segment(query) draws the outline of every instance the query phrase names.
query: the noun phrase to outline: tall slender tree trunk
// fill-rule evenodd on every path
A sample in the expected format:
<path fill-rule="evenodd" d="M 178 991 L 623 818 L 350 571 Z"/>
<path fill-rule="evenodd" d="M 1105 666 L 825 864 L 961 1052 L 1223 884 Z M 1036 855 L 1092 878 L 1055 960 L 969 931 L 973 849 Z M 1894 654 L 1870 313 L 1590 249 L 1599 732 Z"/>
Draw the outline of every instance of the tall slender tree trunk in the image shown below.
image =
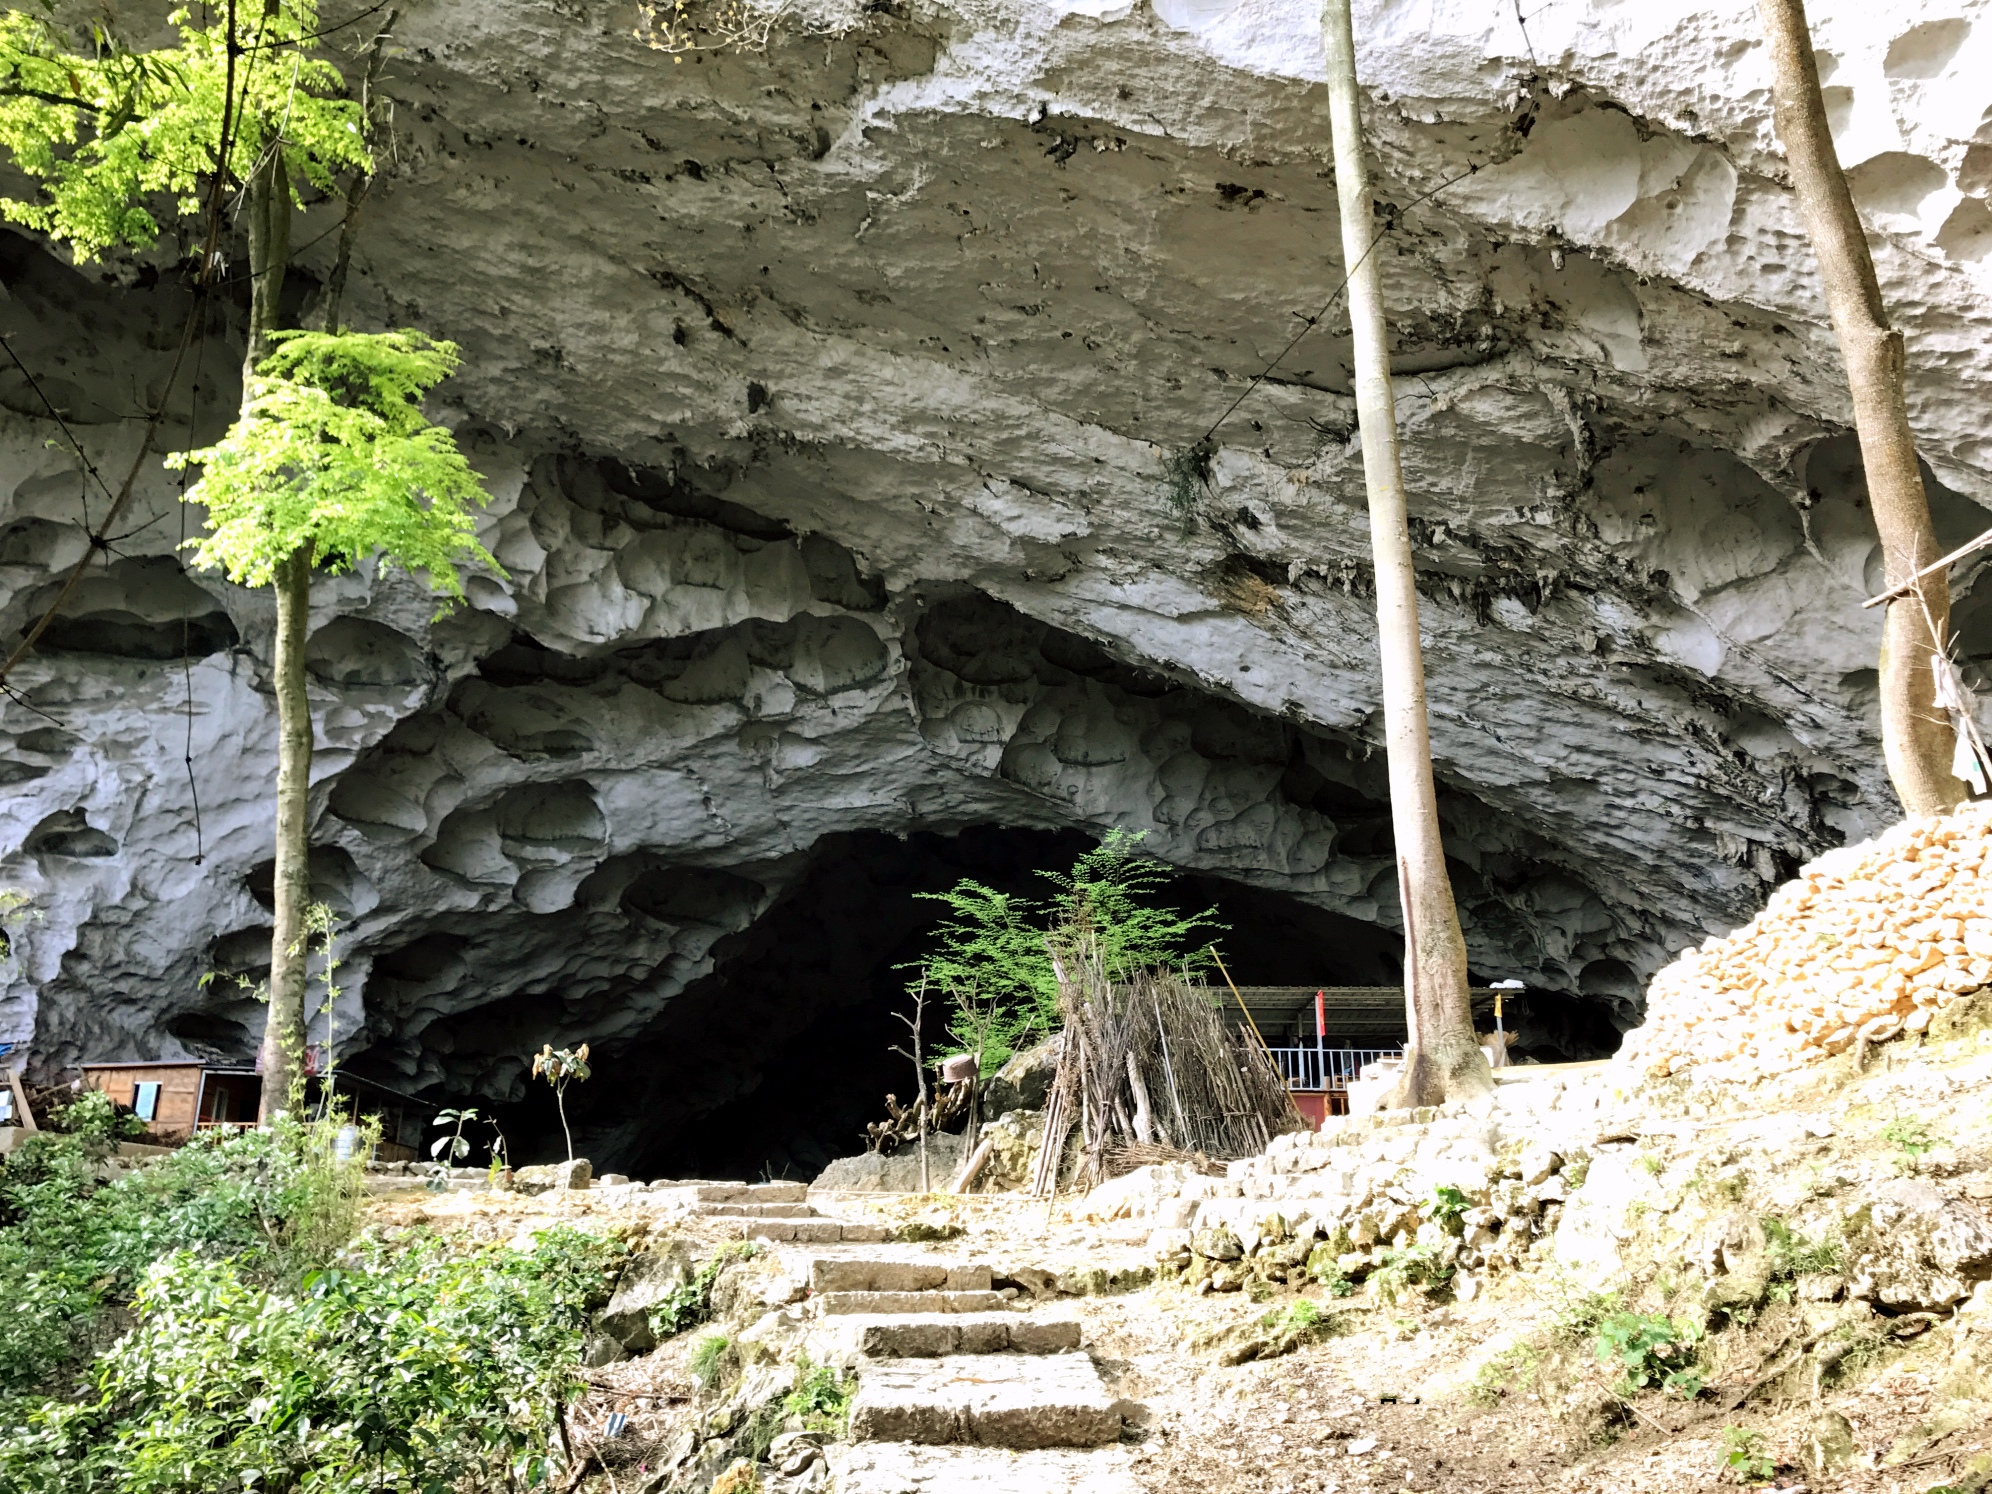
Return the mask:
<path fill-rule="evenodd" d="M 308 859 L 308 801 L 313 734 L 304 665 L 304 651 L 309 627 L 311 552 L 307 547 L 279 565 L 276 588 L 277 616 L 274 667 L 279 727 L 272 958 L 268 1011 L 263 1046 L 262 1116 L 265 1122 L 291 1104 L 294 1089 L 302 1083 L 306 1036 L 306 913 L 310 898 Z"/>
<path fill-rule="evenodd" d="M 1402 1078 L 1386 1102 L 1400 1107 L 1487 1093 L 1493 1084 L 1489 1067 L 1475 1040 L 1469 1007 L 1467 956 L 1444 860 L 1432 772 L 1414 567 L 1395 419 L 1369 174 L 1364 154 L 1349 0 L 1328 0 L 1323 15 L 1336 175 L 1356 364 L 1355 380 L 1377 592 L 1378 629 L 1392 815 L 1406 935 L 1405 968 L 1408 1040 Z"/>
<path fill-rule="evenodd" d="M 268 1012 L 263 1042 L 262 1122 L 289 1108 L 302 1083 L 306 1040 L 306 979 L 305 920 L 310 898 L 308 862 L 308 801 L 313 734 L 303 661 L 309 623 L 312 554 L 308 546 L 279 565 L 275 587 L 277 608 L 274 677 L 279 729 L 274 880 L 274 920 Z M 254 395 L 256 366 L 271 352 L 270 333 L 281 325 L 281 302 L 290 246 L 291 197 L 281 153 L 272 148 L 249 180 L 246 203 L 251 303 L 244 371 L 244 404 Z"/>
<path fill-rule="evenodd" d="M 1940 556 L 1906 411 L 1904 341 L 1888 321 L 1871 255 L 1827 123 L 1803 0 L 1758 0 L 1772 63 L 1774 121 L 1819 266 L 1830 318 L 1845 361 L 1871 508 L 1882 545 L 1888 586 L 1899 585 Z M 1946 715 L 1936 705 L 1930 656 L 1945 649 L 1950 609 L 1948 579 L 1938 572 L 1887 605 L 1879 670 L 1884 752 L 1890 778 L 1907 815 L 1943 813 L 1965 798 L 1965 785 L 1950 772 L 1956 740 Z"/>

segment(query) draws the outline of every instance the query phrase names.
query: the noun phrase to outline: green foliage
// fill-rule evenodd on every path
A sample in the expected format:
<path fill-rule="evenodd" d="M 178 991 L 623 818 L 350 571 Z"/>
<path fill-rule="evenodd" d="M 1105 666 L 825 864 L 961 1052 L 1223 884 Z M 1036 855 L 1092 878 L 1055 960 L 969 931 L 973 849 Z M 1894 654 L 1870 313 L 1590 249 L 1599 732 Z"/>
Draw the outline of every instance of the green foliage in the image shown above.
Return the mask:
<path fill-rule="evenodd" d="M 0 1302 L 0 1411 L 12 1397 L 53 1387 L 78 1364 L 106 1307 L 129 1299 L 154 1259 L 179 1250 L 236 1260 L 242 1270 L 271 1277 L 323 1264 L 349 1240 L 365 1177 L 357 1162 L 339 1163 L 332 1152 L 337 1121 L 306 1124 L 285 1118 L 271 1130 L 199 1137 L 160 1160 L 100 1187 L 86 1138 L 74 1134 L 33 1136 L 0 1165 Z"/>
<path fill-rule="evenodd" d="M 1557 1296 L 1556 1309 L 1551 1325 L 1552 1336 L 1566 1342 L 1574 1342 L 1592 1337 L 1607 1319 L 1624 1311 L 1623 1295 L 1612 1291 L 1581 1292 L 1573 1289 L 1566 1280 L 1554 1285 Z"/>
<path fill-rule="evenodd" d="M 146 1124 L 127 1109 L 122 1108 L 105 1093 L 94 1089 L 86 1089 L 69 1101 L 55 1107 L 51 1120 L 55 1131 L 77 1137 L 87 1153 L 97 1157 L 109 1157 L 121 1141 L 139 1139 L 147 1134 Z"/>
<path fill-rule="evenodd" d="M 1424 1206 L 1422 1212 L 1450 1233 L 1459 1234 L 1461 1217 L 1472 1205 L 1461 1189 L 1448 1183 L 1434 1186 L 1431 1200 Z"/>
<path fill-rule="evenodd" d="M 1414 1244 L 1409 1247 L 1384 1249 L 1369 1279 L 1379 1299 L 1387 1304 L 1395 1304 L 1414 1286 L 1442 1284 L 1454 1275 L 1453 1268 L 1441 1264 L 1435 1251 L 1427 1246 Z"/>
<path fill-rule="evenodd" d="M 239 1259 L 216 1260 L 187 1250 L 166 1254 L 148 1274 L 134 1304 L 137 1326 L 97 1361 L 95 1393 L 77 1403 L 50 1402 L 33 1410 L 17 1434 L 0 1441 L 0 1486 L 27 1494 L 165 1494 L 169 1491 L 308 1488 L 316 1494 L 538 1485 L 555 1469 L 559 1411 L 578 1384 L 574 1374 L 587 1312 L 603 1300 L 616 1246 L 571 1230 L 543 1233 L 530 1253 L 491 1245 L 460 1252 L 431 1237 L 396 1250 L 369 1243 L 350 1264 L 308 1272 L 294 1291 L 263 1288 Z"/>
<path fill-rule="evenodd" d="M 714 1332 L 703 1337 L 694 1346 L 686 1361 L 688 1371 L 701 1387 L 709 1389 L 717 1382 L 723 1373 L 731 1341 L 724 1333 Z"/>
<path fill-rule="evenodd" d="M 832 1366 L 815 1364 L 804 1354 L 796 1364 L 793 1388 L 782 1404 L 783 1417 L 801 1417 L 806 1430 L 841 1438 L 845 1431 L 856 1385 Z"/>
<path fill-rule="evenodd" d="M 1213 483 L 1212 465 L 1217 449 L 1213 438 L 1206 436 L 1187 448 L 1172 454 L 1165 465 L 1165 501 L 1173 517 L 1178 521 L 1179 537 L 1187 539 L 1195 532 L 1197 507 L 1202 496 L 1211 490 Z"/>
<path fill-rule="evenodd" d="M 1618 1391 L 1623 1396 L 1655 1385 L 1668 1392 L 1690 1398 L 1699 1394 L 1705 1379 L 1698 1371 L 1696 1348 L 1700 1335 L 1693 1325 L 1657 1315 L 1620 1311 L 1604 1316 L 1595 1329 L 1595 1351 L 1600 1362 L 1616 1363 L 1622 1371 Z"/>
<path fill-rule="evenodd" d="M 1337 1243 L 1331 1241 L 1316 1246 L 1310 1253 L 1306 1266 L 1307 1274 L 1323 1287 L 1331 1297 L 1344 1298 L 1351 1296 L 1357 1288 L 1339 1265 Z"/>
<path fill-rule="evenodd" d="M 1174 874 L 1164 864 L 1139 852 L 1144 834 L 1115 830 L 1077 860 L 1070 873 L 1041 872 L 1057 889 L 1043 901 L 1000 892 L 967 878 L 946 892 L 920 895 L 947 905 L 951 917 L 936 930 L 937 951 L 914 965 L 931 987 L 950 992 L 958 1007 L 948 1031 L 963 1053 L 981 1051 L 984 1076 L 994 1072 L 1017 1049 L 1059 1026 L 1058 988 L 1052 951 L 1073 949 L 1083 937 L 1091 942 L 1111 979 L 1127 979 L 1145 969 L 1170 966 L 1192 977 L 1212 965 L 1207 936 L 1223 931 L 1212 909 L 1186 916 L 1158 902 Z"/>
<path fill-rule="evenodd" d="M 202 565 L 218 567 L 240 585 L 269 586 L 279 565 L 305 550 L 316 565 L 337 574 L 377 553 L 387 562 L 425 575 L 431 588 L 453 599 L 463 595 L 455 565 L 466 558 L 499 569 L 476 538 L 470 511 L 489 497 L 446 429 L 428 423 L 419 400 L 458 366 L 456 345 L 406 330 L 381 334 L 292 332 L 271 334 L 280 344 L 259 368 L 241 417 L 215 447 L 169 455 L 167 465 L 203 468 L 186 501 L 207 507 L 209 533 L 189 543 Z"/>
<path fill-rule="evenodd" d="M 753 1242 L 733 1242 L 720 1247 L 691 1279 L 668 1291 L 649 1315 L 651 1332 L 660 1339 L 674 1336 L 708 1321 L 712 1312 L 711 1298 L 714 1285 L 726 1267 L 733 1262 L 754 1258 L 759 1249 Z"/>
<path fill-rule="evenodd" d="M 1510 1345 L 1481 1367 L 1468 1393 L 1471 1400 L 1483 1406 L 1494 1404 L 1518 1386 L 1535 1384 L 1541 1363 L 1542 1353 L 1532 1344 L 1522 1341 Z"/>
<path fill-rule="evenodd" d="M 205 7 L 198 25 L 190 8 L 172 13 L 177 44 L 148 51 L 128 50 L 101 20 L 91 24 L 91 47 L 73 51 L 55 24 L 21 9 L 0 14 L 0 146 L 37 189 L 33 200 L 0 199 L 0 215 L 66 242 L 83 263 L 119 246 L 148 247 L 161 230 L 146 201 L 171 196 L 180 215 L 198 213 L 203 180 L 215 168 L 227 112 L 230 126 L 225 175 L 241 182 L 271 147 L 280 151 L 294 188 L 332 189 L 335 171 L 371 168 L 357 104 L 341 98 L 345 83 L 336 65 L 309 52 L 320 27 L 315 0 L 271 0 L 238 8 L 240 53 L 231 71 L 226 6 Z"/>
<path fill-rule="evenodd" d="M 1920 1117 L 1897 1117 L 1882 1130 L 1882 1139 L 1896 1147 L 1898 1152 L 1897 1165 L 1900 1170 L 1913 1171 L 1924 1155 L 1948 1143 L 1947 1139 L 1932 1132 Z"/>
<path fill-rule="evenodd" d="M 1766 1452 L 1764 1438 L 1760 1432 L 1730 1425 L 1723 1430 L 1723 1464 L 1731 1478 L 1740 1483 L 1762 1483 L 1776 1476 L 1776 1463 Z"/>

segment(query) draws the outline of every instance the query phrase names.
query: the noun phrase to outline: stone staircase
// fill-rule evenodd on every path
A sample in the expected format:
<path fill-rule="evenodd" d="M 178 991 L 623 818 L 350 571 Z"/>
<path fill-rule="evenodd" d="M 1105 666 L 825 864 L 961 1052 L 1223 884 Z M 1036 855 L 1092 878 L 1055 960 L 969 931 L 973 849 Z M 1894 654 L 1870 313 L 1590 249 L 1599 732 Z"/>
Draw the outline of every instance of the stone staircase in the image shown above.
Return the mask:
<path fill-rule="evenodd" d="M 1127 1454 L 1119 1446 L 1124 1414 L 1080 1345 L 1080 1323 L 1070 1317 L 1038 1317 L 1013 1304 L 1014 1292 L 996 1292 L 990 1267 L 917 1260 L 819 1258 L 810 1263 L 811 1306 L 816 1318 L 805 1345 L 813 1360 L 849 1367 L 857 1380 L 847 1442 L 834 1445 L 829 1454 L 838 1494 L 1138 1494 Z"/>
<path fill-rule="evenodd" d="M 702 1217 L 736 1222 L 740 1238 L 773 1242 L 819 1245 L 836 1244 L 879 1244 L 890 1239 L 890 1230 L 882 1226 L 850 1223 L 825 1215 L 808 1202 L 808 1185 L 793 1182 L 749 1183 L 699 1181 L 651 1186 L 640 1194 L 642 1204 L 688 1217 Z"/>

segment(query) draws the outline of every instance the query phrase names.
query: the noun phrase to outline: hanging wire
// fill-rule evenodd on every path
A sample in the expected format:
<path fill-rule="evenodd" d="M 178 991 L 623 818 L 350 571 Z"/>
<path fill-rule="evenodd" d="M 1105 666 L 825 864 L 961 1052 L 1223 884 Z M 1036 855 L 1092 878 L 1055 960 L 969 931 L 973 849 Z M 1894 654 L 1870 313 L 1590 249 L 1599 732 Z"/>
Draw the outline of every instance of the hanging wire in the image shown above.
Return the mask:
<path fill-rule="evenodd" d="M 183 760 L 188 782 L 196 843 L 193 865 L 204 864 L 204 833 L 192 752 L 195 712 L 191 667 L 191 602 L 190 598 L 182 616 L 182 662 L 185 693 L 185 732 Z M 210 320 L 212 287 L 203 285 L 197 299 L 200 322 L 194 370 L 189 392 L 188 442 L 196 441 L 200 381 Z M 179 532 L 175 555 L 183 576 L 191 583 L 184 557 L 187 542 L 188 470 L 183 466 L 180 473 Z"/>

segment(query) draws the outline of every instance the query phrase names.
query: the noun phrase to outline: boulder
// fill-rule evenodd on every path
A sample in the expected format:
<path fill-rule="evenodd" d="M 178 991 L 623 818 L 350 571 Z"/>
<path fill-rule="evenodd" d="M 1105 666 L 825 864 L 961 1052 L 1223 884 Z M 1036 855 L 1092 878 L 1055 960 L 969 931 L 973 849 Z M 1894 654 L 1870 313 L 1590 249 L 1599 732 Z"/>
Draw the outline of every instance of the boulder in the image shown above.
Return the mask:
<path fill-rule="evenodd" d="M 812 1188 L 856 1192 L 916 1192 L 920 1190 L 920 1162 L 918 1144 L 907 1144 L 889 1156 L 869 1152 L 833 1161 L 811 1184 Z M 927 1138 L 929 1190 L 934 1192 L 947 1188 L 960 1168 L 965 1152 L 963 1136 L 937 1132 Z"/>
<path fill-rule="evenodd" d="M 512 1190 L 529 1194 L 551 1191 L 579 1190 L 588 1188 L 592 1178 L 592 1166 L 587 1158 L 579 1158 L 565 1162 L 531 1166 L 515 1169 L 512 1179 Z"/>
<path fill-rule="evenodd" d="M 1876 1185 L 1872 1199 L 1849 1217 L 1844 1230 L 1849 1242 L 1849 1295 L 1897 1310 L 1944 1310 L 1972 1295 L 1975 1283 L 1992 1277 L 1992 1220 L 1970 1203 L 1951 1199 L 1924 1178 L 1895 1178 Z"/>
<path fill-rule="evenodd" d="M 682 1241 L 673 1240 L 632 1258 L 622 1274 L 613 1297 L 597 1319 L 596 1328 L 634 1355 L 649 1352 L 658 1342 L 650 1316 L 668 1294 L 692 1279 L 696 1269 L 689 1251 Z"/>
<path fill-rule="evenodd" d="M 1055 1073 L 1058 1059 L 1058 1039 L 1054 1038 L 1014 1055 L 984 1085 L 982 1099 L 984 1113 L 1001 1116 L 1012 1110 L 1042 1111 Z"/>

